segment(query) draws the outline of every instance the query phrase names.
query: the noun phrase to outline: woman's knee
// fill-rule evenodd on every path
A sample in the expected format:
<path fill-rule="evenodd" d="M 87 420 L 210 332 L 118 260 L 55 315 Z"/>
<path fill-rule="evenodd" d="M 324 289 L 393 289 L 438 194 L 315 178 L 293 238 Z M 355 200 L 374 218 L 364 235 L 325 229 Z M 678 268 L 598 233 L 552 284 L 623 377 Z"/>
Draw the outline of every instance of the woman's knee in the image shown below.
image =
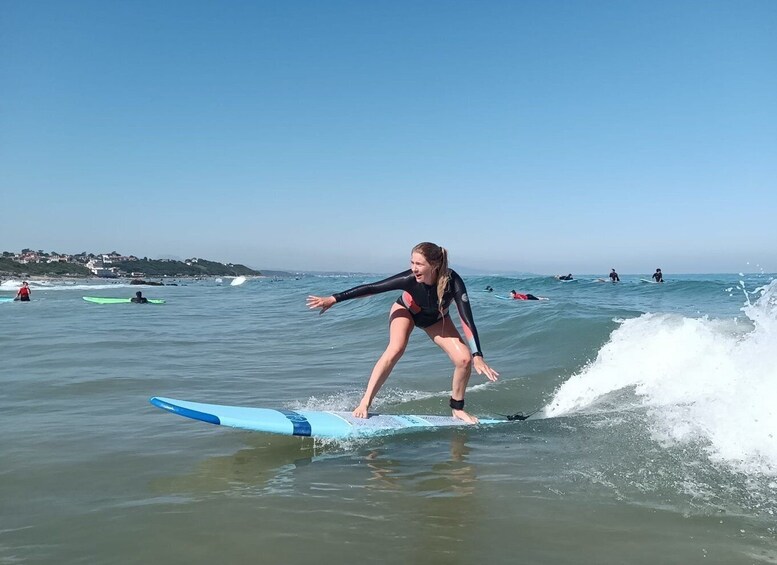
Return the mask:
<path fill-rule="evenodd" d="M 398 361 L 404 353 L 406 348 L 406 343 L 404 344 L 390 344 L 385 351 L 384 355 L 389 361 L 394 362 Z"/>
<path fill-rule="evenodd" d="M 456 355 L 452 360 L 456 369 L 463 369 L 469 371 L 472 369 L 472 359 L 471 355 L 467 354 L 468 355 Z"/>

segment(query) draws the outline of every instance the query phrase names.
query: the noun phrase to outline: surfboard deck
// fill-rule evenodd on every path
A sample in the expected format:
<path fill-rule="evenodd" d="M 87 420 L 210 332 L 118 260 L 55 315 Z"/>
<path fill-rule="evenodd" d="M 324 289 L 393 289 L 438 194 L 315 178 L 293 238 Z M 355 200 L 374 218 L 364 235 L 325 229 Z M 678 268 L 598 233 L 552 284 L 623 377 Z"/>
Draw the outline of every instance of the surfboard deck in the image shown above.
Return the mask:
<path fill-rule="evenodd" d="M 131 298 L 118 298 L 96 297 L 91 297 L 86 296 L 82 297 L 84 301 L 100 304 L 110 304 L 127 303 L 131 303 Z M 155 304 L 164 304 L 166 300 L 158 299 L 148 299 L 148 303 Z"/>
<path fill-rule="evenodd" d="M 658 284 L 657 281 L 648 279 L 641 278 L 640 281 L 646 283 L 654 284 Z"/>
<path fill-rule="evenodd" d="M 11 302 L 15 299 L 12 297 L 0 297 L 0 302 Z"/>
<path fill-rule="evenodd" d="M 193 402 L 163 397 L 152 397 L 149 402 L 155 406 L 181 416 L 217 425 L 280 435 L 340 439 L 359 437 L 367 437 L 446 427 L 463 427 L 472 425 L 449 416 L 370 414 L 367 419 L 356 418 L 349 412 L 276 409 L 233 406 Z M 480 419 L 478 426 L 513 423 L 506 419 Z"/>

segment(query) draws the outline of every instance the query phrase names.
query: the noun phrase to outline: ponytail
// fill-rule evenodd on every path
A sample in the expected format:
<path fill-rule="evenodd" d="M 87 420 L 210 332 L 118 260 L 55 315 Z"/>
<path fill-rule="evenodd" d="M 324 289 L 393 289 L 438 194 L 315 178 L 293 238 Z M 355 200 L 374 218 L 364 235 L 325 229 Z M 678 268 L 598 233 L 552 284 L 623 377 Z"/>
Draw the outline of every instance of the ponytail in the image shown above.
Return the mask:
<path fill-rule="evenodd" d="M 437 290 L 439 310 L 441 317 L 443 316 L 443 297 L 450 281 L 450 270 L 448 266 L 448 254 L 446 249 L 440 246 L 441 256 L 442 258 L 438 270 Z"/>

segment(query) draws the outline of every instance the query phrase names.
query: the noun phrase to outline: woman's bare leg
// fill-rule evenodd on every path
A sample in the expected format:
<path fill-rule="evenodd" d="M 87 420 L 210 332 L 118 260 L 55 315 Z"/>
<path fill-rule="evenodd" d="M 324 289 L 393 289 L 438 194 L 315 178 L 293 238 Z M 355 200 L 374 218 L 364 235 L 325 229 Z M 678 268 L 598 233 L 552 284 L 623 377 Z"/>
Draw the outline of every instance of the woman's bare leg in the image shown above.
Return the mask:
<path fill-rule="evenodd" d="M 353 412 L 353 416 L 361 418 L 367 418 L 369 409 L 375 396 L 387 379 L 394 367 L 405 351 L 411 332 L 415 326 L 409 311 L 401 305 L 395 303 L 390 310 L 389 323 L 389 343 L 386 349 L 374 366 L 366 389 L 361 402 Z"/>
<path fill-rule="evenodd" d="M 464 342 L 449 316 L 445 316 L 442 320 L 425 329 L 430 338 L 448 355 L 454 365 L 454 371 L 452 381 L 452 398 L 463 401 L 472 369 L 472 356 L 468 346 Z M 478 419 L 463 410 L 452 409 L 452 416 L 468 423 L 477 423 Z"/>

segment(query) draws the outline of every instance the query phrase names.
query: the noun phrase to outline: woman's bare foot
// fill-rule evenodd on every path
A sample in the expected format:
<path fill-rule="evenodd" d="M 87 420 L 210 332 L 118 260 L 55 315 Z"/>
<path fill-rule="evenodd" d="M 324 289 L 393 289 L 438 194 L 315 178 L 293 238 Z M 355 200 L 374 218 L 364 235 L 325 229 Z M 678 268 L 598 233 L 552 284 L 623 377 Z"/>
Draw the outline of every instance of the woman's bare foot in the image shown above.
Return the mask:
<path fill-rule="evenodd" d="M 467 423 L 472 424 L 476 424 L 480 421 L 476 418 L 463 410 L 459 410 L 453 409 L 452 412 L 453 417 L 461 420 Z"/>
<path fill-rule="evenodd" d="M 357 418 L 368 418 L 369 405 L 360 404 L 357 408 L 353 410 L 352 415 Z"/>

